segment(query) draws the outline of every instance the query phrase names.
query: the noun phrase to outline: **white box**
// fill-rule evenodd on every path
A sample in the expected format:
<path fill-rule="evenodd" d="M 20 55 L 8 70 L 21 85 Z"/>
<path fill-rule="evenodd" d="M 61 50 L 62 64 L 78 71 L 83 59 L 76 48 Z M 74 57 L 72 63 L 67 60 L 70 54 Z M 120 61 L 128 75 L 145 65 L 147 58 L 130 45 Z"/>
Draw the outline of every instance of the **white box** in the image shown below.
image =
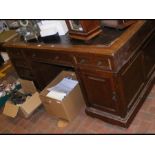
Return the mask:
<path fill-rule="evenodd" d="M 43 30 L 52 29 L 50 30 L 55 29 L 56 29 L 56 30 L 60 36 L 63 35 L 64 35 L 68 32 L 68 28 L 65 21 L 63 20 L 44 20 L 39 23 L 38 24 L 39 27 L 41 31 L 41 34 Z"/>

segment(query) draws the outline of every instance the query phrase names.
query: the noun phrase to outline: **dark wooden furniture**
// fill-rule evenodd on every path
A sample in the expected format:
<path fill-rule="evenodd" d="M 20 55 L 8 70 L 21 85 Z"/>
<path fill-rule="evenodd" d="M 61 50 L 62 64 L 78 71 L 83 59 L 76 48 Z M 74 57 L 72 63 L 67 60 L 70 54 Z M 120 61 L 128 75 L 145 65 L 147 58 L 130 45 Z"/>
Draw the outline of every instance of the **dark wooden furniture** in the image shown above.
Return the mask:
<path fill-rule="evenodd" d="M 69 30 L 69 34 L 71 38 L 83 40 L 87 41 L 93 38 L 102 32 L 101 28 L 100 24 L 101 26 L 100 20 L 66 20 L 67 25 Z"/>
<path fill-rule="evenodd" d="M 16 38 L 4 45 L 4 47 L 7 51 L 20 77 L 32 80 L 35 82 L 39 89 L 43 89 L 62 69 L 71 69 L 75 70 L 87 106 L 86 109 L 86 113 L 91 116 L 99 118 L 111 123 L 119 125 L 127 128 L 140 108 L 147 94 L 152 87 L 155 74 L 155 21 L 147 21 L 139 20 L 134 24 L 121 32 L 120 36 L 117 36 L 114 40 L 107 44 L 102 44 L 94 39 L 90 45 L 80 41 L 75 43 L 68 39 L 67 36 L 62 37 L 59 42 L 51 44 L 37 43 L 25 43 Z M 114 32 L 109 32 L 104 30 L 106 36 L 113 36 Z M 120 33 L 119 29 L 114 31 Z"/>
<path fill-rule="evenodd" d="M 105 26 L 114 28 L 119 29 L 123 29 L 127 27 L 136 22 L 136 20 L 102 20 L 102 22 L 101 23 Z"/>

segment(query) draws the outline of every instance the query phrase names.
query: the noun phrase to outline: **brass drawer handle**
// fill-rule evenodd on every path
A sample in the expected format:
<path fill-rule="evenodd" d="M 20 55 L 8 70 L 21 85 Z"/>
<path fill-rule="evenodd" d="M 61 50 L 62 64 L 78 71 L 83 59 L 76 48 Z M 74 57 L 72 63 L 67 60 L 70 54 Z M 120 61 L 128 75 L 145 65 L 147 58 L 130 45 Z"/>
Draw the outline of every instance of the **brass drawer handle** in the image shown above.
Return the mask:
<path fill-rule="evenodd" d="M 97 66 L 101 66 L 102 65 L 102 61 L 98 61 L 97 64 Z"/>
<path fill-rule="evenodd" d="M 85 59 L 81 59 L 80 62 L 80 64 L 83 64 L 87 61 Z"/>
<path fill-rule="evenodd" d="M 75 64 L 77 64 L 77 60 L 75 56 L 73 56 L 73 57 Z"/>

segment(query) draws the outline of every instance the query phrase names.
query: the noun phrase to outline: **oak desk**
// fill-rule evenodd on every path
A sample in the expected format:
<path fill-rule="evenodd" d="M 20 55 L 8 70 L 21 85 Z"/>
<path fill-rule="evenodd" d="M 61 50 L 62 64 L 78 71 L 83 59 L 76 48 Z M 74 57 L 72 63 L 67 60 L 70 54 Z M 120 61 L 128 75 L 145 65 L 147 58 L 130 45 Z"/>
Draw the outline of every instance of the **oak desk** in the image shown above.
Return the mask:
<path fill-rule="evenodd" d="M 124 127 L 128 127 L 141 106 L 152 85 L 155 74 L 155 32 L 154 34 L 155 25 L 155 21 L 146 21 L 140 20 L 125 30 L 121 31 L 112 29 L 105 29 L 102 34 L 91 41 L 87 43 L 71 40 L 66 36 L 61 37 L 58 41 L 46 44 L 47 43 L 25 43 L 17 37 L 3 46 L 6 49 L 17 72 L 21 78 L 29 79 L 34 81 L 37 87 L 41 90 L 64 69 L 70 69 L 75 71 L 86 103 L 86 113 L 91 116 L 99 118 L 111 123 L 119 125 Z"/>

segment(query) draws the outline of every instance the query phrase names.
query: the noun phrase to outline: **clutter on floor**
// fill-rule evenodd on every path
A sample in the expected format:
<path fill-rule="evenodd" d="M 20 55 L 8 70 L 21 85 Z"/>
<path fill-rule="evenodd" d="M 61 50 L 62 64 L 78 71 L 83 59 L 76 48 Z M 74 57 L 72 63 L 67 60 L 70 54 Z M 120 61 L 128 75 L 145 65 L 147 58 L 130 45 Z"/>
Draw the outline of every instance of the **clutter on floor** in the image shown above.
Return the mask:
<path fill-rule="evenodd" d="M 21 86 L 19 82 L 18 81 L 11 83 L 10 83 L 7 81 L 3 81 L 0 85 L 0 106 L 4 105 L 6 101 L 10 98 L 12 93 L 15 92 L 21 88 Z"/>
<path fill-rule="evenodd" d="M 17 112 L 18 113 L 26 118 L 27 118 L 41 105 L 41 101 L 39 97 L 39 94 L 36 89 L 32 81 L 20 79 L 18 82 L 20 81 L 21 87 L 23 89 L 18 89 L 11 91 L 10 95 L 7 102 L 6 102 L 3 113 L 5 115 L 14 118 L 17 116 Z M 30 89 L 31 88 L 33 89 Z"/>
<path fill-rule="evenodd" d="M 1 95 L 0 99 L 4 98 L 5 98 L 5 100 L 3 99 L 3 105 L 5 104 L 3 111 L 3 115 L 13 118 L 17 117 L 17 115 L 27 118 L 32 115 L 32 114 L 44 101 L 46 111 L 52 116 L 55 116 L 59 118 L 57 123 L 57 127 L 61 127 L 59 128 L 66 127 L 69 123 L 69 122 L 75 118 L 79 112 L 82 105 L 83 105 L 84 101 L 81 94 L 78 82 L 76 79 L 75 73 L 63 71 L 57 76 L 55 80 L 54 80 L 39 94 L 33 82 L 33 81 L 26 80 L 22 79 L 13 79 L 7 81 L 5 80 L 2 81 L 0 87 L 0 95 Z M 47 107 L 46 103 L 49 101 L 50 103 Z M 49 100 L 46 99 L 48 98 Z"/>
<path fill-rule="evenodd" d="M 8 117 L 15 118 L 18 116 L 23 118 L 27 118 L 31 116 L 34 112 L 40 106 L 44 100 L 45 99 L 41 100 L 42 98 L 46 97 L 50 99 L 51 104 L 46 108 L 46 104 L 45 107 L 46 111 L 52 116 L 50 117 L 55 116 L 58 118 L 57 123 L 56 122 L 58 128 L 62 128 L 67 127 L 71 120 L 72 120 L 76 117 L 80 110 L 80 109 L 84 102 L 81 94 L 78 82 L 76 79 L 75 73 L 63 71 L 56 78 L 56 79 L 51 82 L 44 90 L 46 91 L 46 95 L 43 96 L 38 93 L 33 81 L 26 80 L 12 77 L 11 78 L 7 78 L 8 74 L 7 73 L 10 69 L 12 65 L 11 64 L 7 64 L 1 69 L 6 72 L 6 76 L 0 80 L 0 98 L 1 108 L 3 104 L 4 105 L 3 114 Z M 49 108 L 49 110 L 46 109 Z"/>

